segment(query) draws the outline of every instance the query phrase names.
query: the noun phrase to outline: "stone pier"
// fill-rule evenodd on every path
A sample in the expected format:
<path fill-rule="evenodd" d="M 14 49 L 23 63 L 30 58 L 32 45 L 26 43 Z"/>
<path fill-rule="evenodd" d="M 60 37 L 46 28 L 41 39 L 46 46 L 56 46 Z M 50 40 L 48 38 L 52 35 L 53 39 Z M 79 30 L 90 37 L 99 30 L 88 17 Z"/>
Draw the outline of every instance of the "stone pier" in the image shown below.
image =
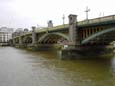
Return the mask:
<path fill-rule="evenodd" d="M 75 53 L 79 51 L 80 41 L 78 33 L 77 20 L 77 15 L 70 14 L 68 17 L 69 19 L 69 36 L 70 42 L 69 40 L 68 47 L 66 49 L 62 49 L 62 54 L 61 52 L 62 56 L 62 59 L 70 59 L 72 57 L 78 55 Z"/>

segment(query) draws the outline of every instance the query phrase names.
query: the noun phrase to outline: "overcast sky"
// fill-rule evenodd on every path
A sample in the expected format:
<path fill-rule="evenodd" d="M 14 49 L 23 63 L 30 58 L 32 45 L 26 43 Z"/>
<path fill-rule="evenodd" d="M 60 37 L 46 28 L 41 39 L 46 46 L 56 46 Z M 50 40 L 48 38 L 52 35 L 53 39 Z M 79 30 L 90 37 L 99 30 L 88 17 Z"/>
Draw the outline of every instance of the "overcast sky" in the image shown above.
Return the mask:
<path fill-rule="evenodd" d="M 47 22 L 48 20 L 52 20 L 54 24 L 54 26 L 63 24 L 63 22 L 62 17 L 64 13 L 65 17 L 65 23 L 68 23 L 68 15 L 70 14 L 74 14 L 78 15 L 78 20 L 84 20 L 86 17 L 85 10 L 87 5 L 90 9 L 89 16 L 89 18 L 93 18 L 101 16 L 103 16 L 103 12 L 105 16 L 110 15 L 114 15 L 115 13 L 115 1 L 113 0 L 0 0 L 0 27 L 4 26 L 8 27 L 19 28 L 31 28 L 31 26 L 36 26 L 38 25 L 43 26 L 47 26 Z"/>

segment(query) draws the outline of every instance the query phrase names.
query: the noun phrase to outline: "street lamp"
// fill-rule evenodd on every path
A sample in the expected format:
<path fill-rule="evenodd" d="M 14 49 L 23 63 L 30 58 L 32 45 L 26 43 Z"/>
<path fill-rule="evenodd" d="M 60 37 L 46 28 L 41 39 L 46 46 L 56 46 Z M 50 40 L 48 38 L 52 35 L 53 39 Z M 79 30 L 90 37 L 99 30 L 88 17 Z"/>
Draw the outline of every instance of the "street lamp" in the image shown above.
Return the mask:
<path fill-rule="evenodd" d="M 88 20 L 88 13 L 90 10 L 87 5 L 85 12 L 86 12 L 86 20 Z"/>
<path fill-rule="evenodd" d="M 65 15 L 63 14 L 62 20 L 63 18 L 63 24 L 65 28 Z"/>

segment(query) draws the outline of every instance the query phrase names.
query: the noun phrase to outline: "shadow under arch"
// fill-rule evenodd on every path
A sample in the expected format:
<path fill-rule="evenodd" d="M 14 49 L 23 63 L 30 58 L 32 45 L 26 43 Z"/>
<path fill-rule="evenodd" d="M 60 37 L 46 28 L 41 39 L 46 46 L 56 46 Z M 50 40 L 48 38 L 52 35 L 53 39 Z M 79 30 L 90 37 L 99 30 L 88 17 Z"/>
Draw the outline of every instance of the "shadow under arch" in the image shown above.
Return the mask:
<path fill-rule="evenodd" d="M 42 42 L 44 40 L 48 40 L 46 39 L 50 36 L 52 36 L 52 38 L 55 36 L 57 36 L 61 38 L 63 38 L 68 41 L 69 41 L 69 37 L 65 34 L 61 33 L 56 33 L 58 32 L 54 33 L 47 33 L 40 37 L 40 40 L 39 38 L 38 43 Z M 53 39 L 57 41 L 59 39 Z"/>
<path fill-rule="evenodd" d="M 32 36 L 27 36 L 23 38 L 23 43 L 28 44 L 32 43 Z"/>

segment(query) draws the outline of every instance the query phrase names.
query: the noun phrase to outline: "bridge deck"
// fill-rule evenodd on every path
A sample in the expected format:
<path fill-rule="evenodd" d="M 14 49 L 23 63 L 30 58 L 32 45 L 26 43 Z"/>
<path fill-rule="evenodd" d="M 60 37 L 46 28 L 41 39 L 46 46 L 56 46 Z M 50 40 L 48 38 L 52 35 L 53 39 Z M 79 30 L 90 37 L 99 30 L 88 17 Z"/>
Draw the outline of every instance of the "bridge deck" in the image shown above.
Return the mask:
<path fill-rule="evenodd" d="M 86 20 L 77 22 L 78 27 L 83 27 L 90 26 L 99 25 L 106 24 L 115 23 L 115 15 L 111 15 L 109 16 L 101 17 L 93 19 Z M 67 24 L 63 25 L 60 25 L 52 28 L 46 28 L 38 30 L 36 31 L 39 32 L 46 32 L 47 29 L 50 31 L 55 30 L 65 29 L 66 27 L 66 29 L 69 28 L 69 25 Z"/>
<path fill-rule="evenodd" d="M 115 23 L 115 15 L 111 15 L 109 16 L 101 17 L 93 19 L 87 20 L 82 21 L 78 22 L 78 25 L 79 27 L 88 26 L 100 25 L 107 24 Z"/>
<path fill-rule="evenodd" d="M 76 22 L 78 26 L 78 27 L 82 27 L 93 26 L 106 24 L 110 24 L 115 23 L 115 15 L 109 15 L 111 16 L 106 16 L 92 19 L 82 21 Z M 47 30 L 50 31 L 57 31 L 67 29 L 69 28 L 69 25 L 67 24 L 63 25 L 56 26 L 52 28 L 45 28 L 37 30 L 35 31 L 38 33 L 46 32 Z M 32 34 L 32 32 L 28 32 L 28 33 L 22 35 L 22 36 Z M 18 36 L 14 38 L 20 37 Z"/>

